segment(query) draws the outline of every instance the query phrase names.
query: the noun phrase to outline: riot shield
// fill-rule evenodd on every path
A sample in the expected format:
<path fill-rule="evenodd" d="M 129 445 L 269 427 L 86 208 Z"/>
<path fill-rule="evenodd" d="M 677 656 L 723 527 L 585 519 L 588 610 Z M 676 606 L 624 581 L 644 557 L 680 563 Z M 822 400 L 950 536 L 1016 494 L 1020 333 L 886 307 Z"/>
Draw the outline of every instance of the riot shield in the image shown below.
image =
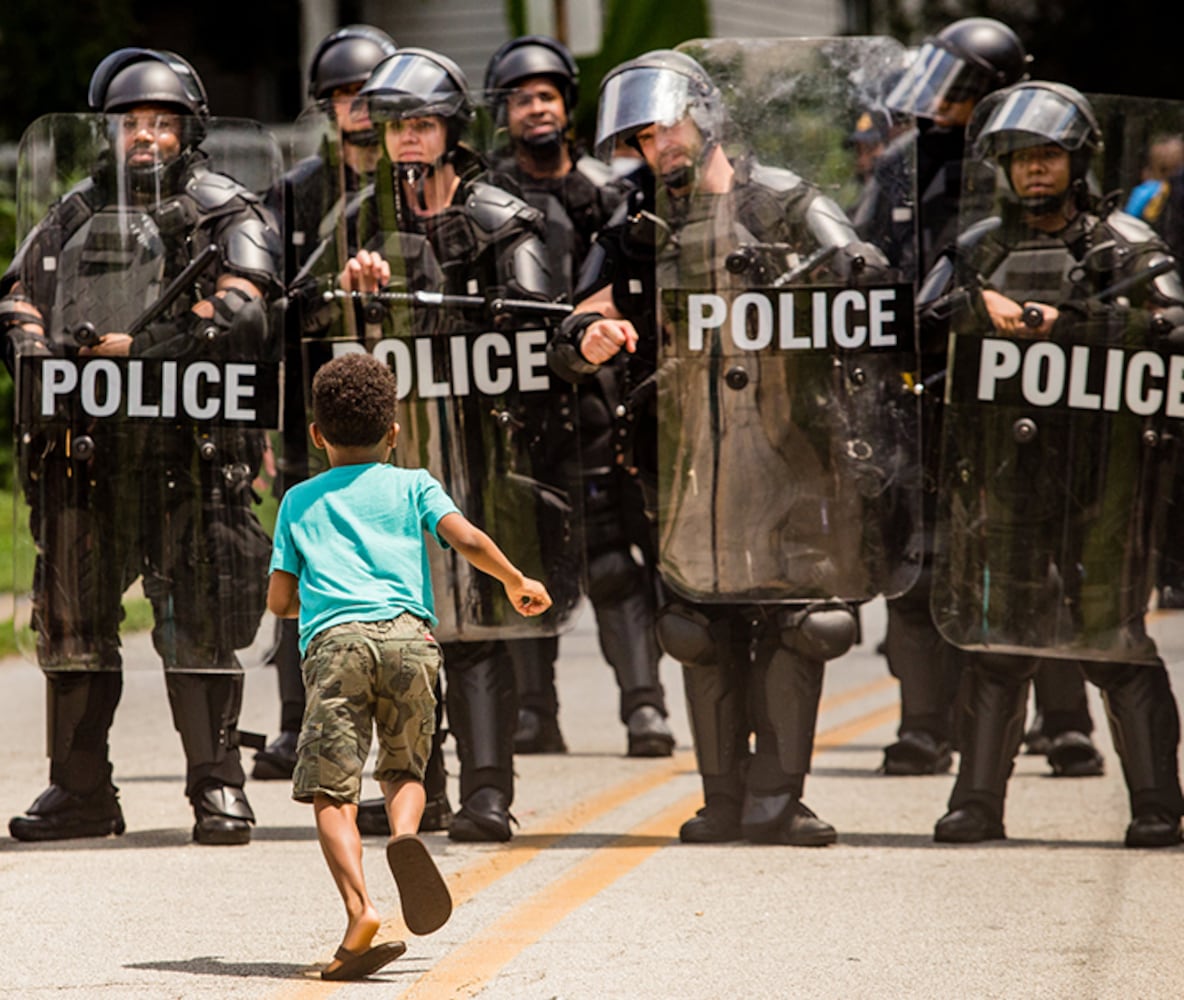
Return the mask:
<path fill-rule="evenodd" d="M 1084 124 L 1071 108 L 1004 91 L 975 112 L 967 150 L 996 151 L 996 215 L 966 231 L 957 264 L 957 281 L 946 298 L 950 329 L 932 610 L 937 627 L 948 640 L 966 649 L 1082 660 L 1153 662 L 1158 654 L 1145 629 L 1145 619 L 1178 491 L 1181 431 L 1178 381 L 1184 366 L 1169 337 L 1184 297 L 1173 258 L 1150 226 L 1117 210 L 1139 177 L 1150 140 L 1184 128 L 1184 104 L 1104 96 L 1088 98 L 1098 128 Z M 1057 154 L 1068 145 L 1064 161 L 1074 191 L 1052 233 L 1039 224 L 1049 209 L 1032 200 L 1010 165 Z M 1012 329 L 987 307 L 997 293 L 1016 305 Z"/>
<path fill-rule="evenodd" d="M 349 219 L 364 247 L 379 251 L 391 265 L 392 281 L 381 293 L 359 297 L 338 289 L 339 264 L 331 247 L 322 246 L 297 280 L 294 300 L 300 309 L 306 386 L 327 359 L 341 352 L 367 350 L 389 362 L 398 379 L 401 429 L 393 460 L 404 467 L 428 469 L 468 518 L 487 532 L 524 573 L 546 582 L 555 604 L 539 618 L 523 619 L 507 603 L 501 585 L 452 552 L 429 546 L 437 627 L 434 634 L 443 642 L 552 636 L 570 626 L 581 592 L 583 545 L 578 483 L 577 411 L 572 389 L 550 375 L 545 356 L 549 323 L 559 321 L 568 307 L 507 297 L 485 283 L 479 260 L 452 261 L 452 279 L 460 275 L 460 292 L 440 261 L 430 237 L 431 225 L 421 225 L 391 202 L 396 176 L 388 163 L 379 165 L 374 189 Z M 468 223 L 454 215 L 432 222 L 456 237 Z M 310 456 L 310 467 L 316 472 L 318 456 Z"/>
<path fill-rule="evenodd" d="M 15 621 L 19 647 L 47 670 L 118 669 L 121 622 L 128 613 L 152 627 L 154 644 L 168 670 L 231 672 L 242 669 L 234 650 L 251 646 L 265 610 L 270 538 L 260 523 L 255 505 L 276 446 L 282 366 L 273 305 L 280 289 L 278 229 L 256 193 L 273 185 L 282 165 L 275 140 L 255 123 L 231 120 L 186 124 L 176 155 L 141 155 L 125 141 L 124 117 L 53 115 L 34 121 L 19 144 L 18 251 L 3 283 L 6 301 L 36 321 L 10 328 L 6 348 L 14 372 L 16 447 L 19 478 Z M 221 158 L 250 168 L 252 188 L 244 187 L 219 169 Z M 231 273 L 257 275 L 237 295 Z"/>
<path fill-rule="evenodd" d="M 888 39 L 711 40 L 681 46 L 707 70 L 723 97 L 714 125 L 707 111 L 693 114 L 697 129 L 718 130 L 718 151 L 726 157 L 733 181 L 723 194 L 658 184 L 657 210 L 665 243 L 658 251 L 658 308 L 662 323 L 658 372 L 659 556 L 663 581 L 695 602 L 857 601 L 904 592 L 919 571 L 918 403 L 911 382 L 917 368 L 911 284 L 890 268 L 873 241 L 860 239 L 831 196 L 849 177 L 852 153 L 844 143 L 851 124 L 880 88 L 879 73 L 899 64 L 899 47 Z M 700 154 L 699 176 L 718 168 Z"/>

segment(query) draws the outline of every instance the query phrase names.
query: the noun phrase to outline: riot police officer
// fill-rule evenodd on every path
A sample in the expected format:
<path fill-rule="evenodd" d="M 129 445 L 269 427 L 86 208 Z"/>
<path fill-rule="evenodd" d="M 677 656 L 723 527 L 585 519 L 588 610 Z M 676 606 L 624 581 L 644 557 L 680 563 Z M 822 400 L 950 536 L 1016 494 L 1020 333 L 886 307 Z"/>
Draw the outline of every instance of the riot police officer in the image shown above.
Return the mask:
<path fill-rule="evenodd" d="M 274 206 L 285 212 L 285 281 L 290 282 L 328 232 L 337 240 L 349 240 L 343 224 L 343 205 L 369 181 L 379 156 L 379 132 L 369 119 L 366 105 L 353 100 L 375 66 L 397 49 L 394 42 L 384 31 L 366 24 L 352 24 L 333 31 L 318 44 L 308 68 L 308 97 L 326 114 L 331 131 L 316 130 L 321 134 L 320 149 L 293 165 L 272 194 Z M 286 780 L 292 777 L 305 700 L 295 624 L 285 619 L 278 624 L 279 634 L 274 656 L 281 704 L 280 734 L 255 756 L 252 778 Z M 285 426 L 287 432 L 279 473 L 281 490 L 307 476 L 307 448 L 302 379 L 291 377 L 285 384 Z M 286 315 L 290 327 L 285 338 L 288 370 L 294 374 L 301 369 L 297 310 Z"/>
<path fill-rule="evenodd" d="M 1046 654 L 1080 664 L 1087 679 L 1101 688 L 1131 801 L 1126 845 L 1152 848 L 1180 843 L 1183 803 L 1178 774 L 1179 716 L 1166 669 L 1143 622 L 1155 576 L 1155 510 L 1161 481 L 1172 465 L 1172 436 L 1150 416 L 1122 408 L 1097 414 L 1085 404 L 1036 411 L 1022 394 L 968 388 L 963 374 L 953 369 L 943 455 L 934 609 L 944 634 L 967 648 L 959 771 L 946 814 L 935 825 L 935 841 L 970 842 L 1003 838 L 1003 800 L 1023 727 L 1029 682 Z M 1090 159 L 1102 148 L 1102 136 L 1091 103 L 1067 85 L 1032 80 L 994 94 L 975 124 L 974 155 L 995 162 L 1007 179 L 1000 213 L 968 228 L 955 252 L 939 260 L 920 295 L 921 319 L 964 335 L 963 366 L 982 350 L 1012 351 L 1072 344 L 1079 357 L 1099 347 L 1173 351 L 1184 325 L 1184 291 L 1167 248 L 1150 227 L 1089 194 Z"/>
<path fill-rule="evenodd" d="M 621 462 L 612 413 L 621 393 L 619 366 L 609 365 L 580 388 L 580 445 L 584 484 L 584 515 L 589 596 L 595 613 L 601 649 L 615 673 L 620 695 L 620 718 L 627 730 L 627 753 L 631 756 L 669 756 L 675 746 L 658 669 L 660 654 L 653 628 L 654 596 L 652 553 L 639 563 L 633 552 L 646 549 L 643 507 L 637 482 Z M 509 40 L 492 55 L 486 71 L 485 90 L 497 124 L 509 138 L 508 155 L 494 163 L 490 179 L 522 194 L 524 200 L 542 212 L 547 222 L 546 243 L 557 297 L 570 298 L 577 272 L 596 234 L 605 224 L 629 187 L 628 183 L 594 181 L 570 139 L 570 126 L 578 97 L 579 73 L 575 60 L 564 44 L 545 36 L 532 35 Z M 521 753 L 566 751 L 559 725 L 555 673 L 558 638 L 511 641 L 520 705 L 514 751 Z"/>
<path fill-rule="evenodd" d="M 167 695 L 187 759 L 186 792 L 195 812 L 194 840 L 204 844 L 247 844 L 255 817 L 246 798 L 236 730 L 244 677 L 235 650 L 251 643 L 262 615 L 269 540 L 251 511 L 251 484 L 263 453 L 263 431 L 187 417 L 169 418 L 162 406 L 159 418 L 128 426 L 70 411 L 66 425 L 30 434 L 25 485 L 38 552 L 34 586 L 34 623 L 48 686 L 50 785 L 8 828 L 16 839 L 36 841 L 123 833 L 125 827 L 109 760 L 108 734 L 122 688 L 118 629 L 121 593 L 139 576 L 154 613 L 153 644 L 165 665 Z M 267 302 L 280 292 L 279 235 L 271 215 L 248 189 L 210 168 L 200 145 L 210 122 L 204 86 L 190 64 L 172 52 L 133 48 L 115 51 L 101 62 L 90 80 L 89 107 L 107 116 L 111 145 L 91 177 L 65 195 L 24 242 L 0 286 L 9 355 L 17 364 L 36 364 L 39 357 L 85 360 L 130 357 L 140 368 L 261 361 L 271 351 Z"/>
<path fill-rule="evenodd" d="M 719 88 L 696 60 L 678 51 L 656 50 L 617 66 L 602 82 L 596 138 L 598 152 L 607 159 L 620 141 L 635 145 L 654 175 L 653 185 L 633 191 L 598 238 L 585 263 L 575 297 L 577 306 L 550 346 L 551 367 L 572 382 L 587 378 L 622 356 L 626 366 L 621 424 L 629 444 L 628 465 L 638 468 L 657 552 L 658 410 L 653 390 L 659 335 L 656 288 L 663 273 L 674 282 L 723 282 L 728 274 L 774 263 L 760 248 L 777 248 L 784 268 L 786 247 L 805 259 L 804 272 L 821 269 L 819 250 L 832 274 L 848 277 L 866 265 L 883 264 L 882 254 L 860 241 L 838 206 L 795 173 L 762 165 L 747 154 L 730 160 L 723 147 L 727 117 Z M 825 663 L 847 651 L 858 633 L 854 609 L 843 601 L 794 604 L 699 603 L 664 588 L 657 633 L 663 650 L 681 664 L 705 805 L 679 829 L 683 842 L 723 842 L 744 838 L 754 842 L 820 846 L 835 842 L 836 830 L 802 803 Z M 716 541 L 704 526 L 691 524 L 684 543 L 703 552 Z M 747 244 L 755 257 L 731 258 Z M 663 560 L 658 572 L 667 583 L 670 570 Z M 755 751 L 749 751 L 749 736 L 756 732 Z"/>
<path fill-rule="evenodd" d="M 332 247 L 325 244 L 309 263 L 309 271 L 342 272 L 342 286 L 349 291 L 373 291 L 386 286 L 392 275 L 408 290 L 429 290 L 453 297 L 492 295 L 496 290 L 512 299 L 548 301 L 550 282 L 541 236 L 542 217 L 522 200 L 480 178 L 483 162 L 460 140 L 474 112 L 463 73 L 450 58 L 424 49 L 405 48 L 378 65 L 358 96 L 369 104 L 370 117 L 384 129 L 384 145 L 374 185 L 357 204 L 354 221 L 362 251 L 340 265 L 322 263 L 320 256 L 332 262 Z M 450 641 L 448 616 L 441 615 L 449 731 L 455 736 L 460 764 L 460 807 L 448 828 L 452 840 L 509 840 L 514 783 L 512 755 L 516 710 L 514 675 L 504 640 Z M 467 313 L 449 308 L 413 311 L 410 326 L 437 335 L 480 331 L 488 321 L 488 310 L 483 306 Z M 453 466 L 449 483 L 465 496 L 469 489 L 457 478 L 477 474 L 481 447 L 474 442 L 471 467 Z M 468 418 L 477 427 L 484 415 L 473 409 Z M 456 402 L 460 408 L 476 406 L 476 397 Z"/>
<path fill-rule="evenodd" d="M 885 100 L 891 110 L 916 116 L 916 129 L 895 139 L 880 158 L 860 210 L 852 216 L 858 228 L 870 226 L 879 231 L 892 231 L 892 221 L 916 214 L 920 276 L 926 274 L 939 253 L 956 239 L 960 216 L 984 213 L 983 192 L 989 190 L 988 180 L 975 176 L 983 166 L 969 163 L 970 176 L 963 178 L 965 129 L 977 104 L 986 96 L 1025 77 L 1030 59 L 1013 29 L 995 19 L 976 17 L 957 20 L 926 41 Z M 945 343 L 939 339 L 922 344 L 923 453 L 925 462 L 924 563 L 920 580 L 909 592 L 888 602 L 888 622 L 884 648 L 890 672 L 900 683 L 901 717 L 896 742 L 885 748 L 881 772 L 892 775 L 945 773 L 951 766 L 952 706 L 958 689 L 959 655 L 936 632 L 929 613 L 931 538 Z M 1100 774 L 1103 762 L 1089 738 L 1092 726 L 1080 672 L 1050 665 L 1037 687 L 1041 724 L 1058 746 L 1050 761 L 1057 774 Z M 914 268 L 908 238 L 887 244 L 906 270 Z M 916 201 L 902 178 L 916 155 Z M 913 227 L 905 225 L 902 230 L 909 237 Z"/>

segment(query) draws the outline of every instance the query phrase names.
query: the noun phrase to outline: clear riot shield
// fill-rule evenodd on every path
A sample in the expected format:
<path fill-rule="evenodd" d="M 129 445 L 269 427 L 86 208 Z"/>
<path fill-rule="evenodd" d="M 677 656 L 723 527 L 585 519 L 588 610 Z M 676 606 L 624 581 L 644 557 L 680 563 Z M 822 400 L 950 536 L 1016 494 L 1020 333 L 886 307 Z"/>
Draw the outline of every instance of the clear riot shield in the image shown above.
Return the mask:
<path fill-rule="evenodd" d="M 919 572 L 918 406 L 912 380 L 917 367 L 911 284 L 891 269 L 873 242 L 860 240 L 832 196 L 850 179 L 854 154 L 845 143 L 852 123 L 882 89 L 880 75 L 900 64 L 899 46 L 886 38 L 715 40 L 680 47 L 699 61 L 721 90 L 723 109 L 710 124 L 711 109 L 692 111 L 691 120 L 718 131 L 719 147 L 731 179 L 722 193 L 658 185 L 657 213 L 667 234 L 658 254 L 658 304 L 662 325 L 658 373 L 659 557 L 664 582 L 691 600 L 729 602 L 857 601 L 904 592 Z M 696 182 L 721 167 L 699 154 Z"/>
<path fill-rule="evenodd" d="M 19 148 L 18 251 L 4 282 L 7 297 L 35 320 L 8 332 L 16 389 L 15 420 L 19 485 L 15 567 L 17 644 L 46 670 L 117 669 L 121 622 L 127 613 L 153 628 L 154 643 L 168 670 L 229 672 L 242 669 L 234 651 L 252 646 L 265 609 L 270 538 L 258 521 L 257 500 L 274 452 L 282 369 L 273 303 L 279 289 L 279 232 L 254 192 L 273 185 L 282 165 L 275 141 L 255 122 L 210 120 L 199 138 L 186 124 L 176 158 L 125 157 L 120 117 L 57 115 L 39 119 L 26 131 Z M 276 278 L 259 280 L 262 297 L 236 296 L 232 308 L 194 312 L 191 307 L 224 287 L 232 259 Z M 250 167 L 253 188 L 245 188 L 219 169 L 221 158 Z"/>
<path fill-rule="evenodd" d="M 1145 630 L 1145 618 L 1165 542 L 1178 516 L 1172 509 L 1181 469 L 1179 381 L 1184 362 L 1167 340 L 1183 294 L 1172 258 L 1151 227 L 1117 210 L 1139 178 L 1148 145 L 1156 136 L 1184 129 L 1184 103 L 1092 96 L 1102 149 L 1082 144 L 1066 166 L 1081 191 L 1050 234 L 1031 222 L 1040 218 L 1016 190 L 1007 155 L 996 157 L 995 215 L 968 231 L 958 263 L 958 278 L 938 307 L 949 316 L 949 348 L 932 610 L 937 627 L 948 640 L 966 649 L 1081 660 L 1154 661 L 1157 653 Z M 1075 145 L 1073 115 L 999 98 L 986 101 L 970 125 L 969 151 L 985 128 L 999 131 L 1028 160 L 1044 155 L 1033 137 L 1053 135 Z M 1013 302 L 1022 321 L 1010 330 L 987 308 L 984 288 Z"/>
<path fill-rule="evenodd" d="M 366 248 L 380 251 L 391 266 L 392 280 L 383 292 L 362 297 L 338 290 L 339 267 L 330 246 L 313 256 L 297 281 L 296 303 L 303 313 L 302 336 L 306 388 L 318 368 L 334 354 L 365 349 L 390 363 L 398 382 L 400 435 L 393 459 L 399 465 L 431 471 L 468 518 L 488 533 L 524 573 L 545 582 L 554 606 L 539 618 L 522 618 L 509 605 L 500 584 L 451 551 L 429 544 L 438 640 L 447 641 L 529 638 L 558 634 L 570 626 L 581 591 L 584 546 L 579 502 L 577 414 L 572 388 L 550 375 L 545 356 L 549 323 L 558 322 L 568 307 L 504 298 L 483 284 L 481 260 L 453 260 L 451 272 L 463 274 L 462 292 L 442 291 L 449 283 L 428 233 L 433 225 L 446 224 L 453 239 L 468 225 L 455 216 L 419 224 L 399 206 L 389 163 L 379 163 L 373 197 L 363 199 L 349 219 Z M 315 472 L 319 456 L 309 456 Z"/>

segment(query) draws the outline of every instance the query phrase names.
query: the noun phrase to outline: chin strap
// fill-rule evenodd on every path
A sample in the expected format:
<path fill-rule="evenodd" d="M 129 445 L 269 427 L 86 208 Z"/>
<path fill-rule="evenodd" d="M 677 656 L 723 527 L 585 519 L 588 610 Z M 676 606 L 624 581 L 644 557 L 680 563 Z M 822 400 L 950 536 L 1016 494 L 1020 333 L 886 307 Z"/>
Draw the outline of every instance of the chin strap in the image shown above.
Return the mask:
<path fill-rule="evenodd" d="M 399 181 L 407 184 L 414 191 L 419 209 L 423 212 L 427 211 L 428 207 L 426 202 L 425 189 L 426 182 L 435 175 L 438 167 L 443 161 L 442 159 L 429 164 L 411 163 L 398 163 L 397 170 Z"/>

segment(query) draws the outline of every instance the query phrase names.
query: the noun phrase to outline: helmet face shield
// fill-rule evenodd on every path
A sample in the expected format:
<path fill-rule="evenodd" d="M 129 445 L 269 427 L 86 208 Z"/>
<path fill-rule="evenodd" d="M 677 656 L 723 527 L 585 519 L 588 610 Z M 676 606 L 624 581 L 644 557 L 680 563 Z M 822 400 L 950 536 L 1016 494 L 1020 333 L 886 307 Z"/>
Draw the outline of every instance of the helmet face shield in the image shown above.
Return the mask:
<path fill-rule="evenodd" d="M 1020 149 L 1052 143 L 1072 152 L 1081 148 L 1093 137 L 1094 125 L 1075 103 L 1061 94 L 1049 89 L 1032 87 L 1020 87 L 1005 95 L 993 108 L 979 131 L 974 148 L 978 157 L 996 157 Z"/>
<path fill-rule="evenodd" d="M 690 101 L 691 82 L 687 76 L 669 69 L 638 66 L 606 79 L 602 87 L 598 110 L 596 137 L 596 154 L 605 160 L 611 160 L 617 141 L 628 138 L 639 129 L 650 124 L 674 125 L 686 115 Z"/>
<path fill-rule="evenodd" d="M 401 52 L 390 57 L 380 64 L 359 93 L 358 100 L 367 102 L 371 119 L 376 122 L 384 122 L 409 117 L 423 117 L 436 115 L 450 119 L 467 108 L 467 95 L 443 66 L 417 53 Z"/>
<path fill-rule="evenodd" d="M 927 42 L 922 47 L 917 57 L 885 100 L 890 109 L 923 117 L 932 117 L 944 104 L 960 102 L 978 97 L 989 89 L 989 79 L 984 71 L 938 44 Z"/>

